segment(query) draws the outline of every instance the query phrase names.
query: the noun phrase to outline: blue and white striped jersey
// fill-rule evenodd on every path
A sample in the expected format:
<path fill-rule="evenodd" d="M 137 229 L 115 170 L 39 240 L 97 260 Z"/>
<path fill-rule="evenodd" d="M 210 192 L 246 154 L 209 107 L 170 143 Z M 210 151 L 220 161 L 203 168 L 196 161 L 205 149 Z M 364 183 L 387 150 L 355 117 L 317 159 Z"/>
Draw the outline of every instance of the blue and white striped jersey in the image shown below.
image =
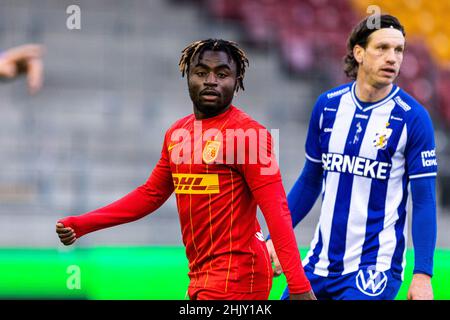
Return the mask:
<path fill-rule="evenodd" d="M 394 85 L 392 90 L 386 98 L 375 103 L 365 103 L 358 100 L 355 94 L 355 81 L 326 92 L 319 97 L 313 110 L 306 142 L 306 157 L 311 161 L 323 164 L 324 174 L 323 196 L 320 219 L 309 251 L 303 262 L 306 269 L 320 276 L 339 275 L 350 273 L 364 267 L 374 267 L 378 271 L 390 270 L 403 279 L 407 238 L 407 210 L 408 184 L 411 179 L 436 176 L 437 166 L 435 151 L 434 131 L 431 120 L 425 108 L 400 88 Z"/>

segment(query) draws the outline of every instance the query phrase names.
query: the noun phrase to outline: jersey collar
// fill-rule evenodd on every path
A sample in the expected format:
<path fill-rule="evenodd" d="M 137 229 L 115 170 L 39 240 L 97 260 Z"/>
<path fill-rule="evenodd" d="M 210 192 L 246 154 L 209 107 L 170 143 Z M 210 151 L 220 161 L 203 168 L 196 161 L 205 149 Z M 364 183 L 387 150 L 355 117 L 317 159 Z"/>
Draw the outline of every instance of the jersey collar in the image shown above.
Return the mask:
<path fill-rule="evenodd" d="M 356 96 L 355 92 L 356 82 L 354 82 L 351 88 L 351 95 L 352 99 L 355 104 L 361 111 L 365 112 L 373 109 L 383 105 L 394 97 L 398 92 L 400 88 L 394 84 L 392 89 L 388 96 L 381 100 L 376 102 L 363 102 L 359 100 Z"/>

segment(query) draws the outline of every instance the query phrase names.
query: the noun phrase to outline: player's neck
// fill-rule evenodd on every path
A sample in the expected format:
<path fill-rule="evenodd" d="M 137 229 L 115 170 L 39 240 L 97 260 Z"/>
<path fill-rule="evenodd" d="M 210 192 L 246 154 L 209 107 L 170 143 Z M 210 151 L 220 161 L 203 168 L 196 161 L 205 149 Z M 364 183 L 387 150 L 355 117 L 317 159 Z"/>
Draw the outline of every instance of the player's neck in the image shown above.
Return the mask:
<path fill-rule="evenodd" d="M 371 84 L 361 79 L 357 79 L 356 82 L 355 93 L 358 99 L 363 102 L 376 102 L 381 100 L 388 96 L 392 89 L 393 85 L 392 83 L 388 85 L 379 87 Z"/>
<path fill-rule="evenodd" d="M 194 104 L 194 113 L 196 120 L 202 120 L 212 118 L 220 115 L 230 109 L 231 105 L 231 104 L 226 107 L 216 112 L 212 113 L 205 113 L 201 112 Z"/>

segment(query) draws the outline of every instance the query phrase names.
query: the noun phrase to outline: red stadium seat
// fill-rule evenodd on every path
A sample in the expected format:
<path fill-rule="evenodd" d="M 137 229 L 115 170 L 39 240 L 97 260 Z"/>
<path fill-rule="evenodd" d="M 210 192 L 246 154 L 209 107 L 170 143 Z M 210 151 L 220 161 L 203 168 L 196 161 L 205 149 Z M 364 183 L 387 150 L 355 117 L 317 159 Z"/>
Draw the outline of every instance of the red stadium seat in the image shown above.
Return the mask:
<path fill-rule="evenodd" d="M 360 18 L 348 0 L 283 0 L 282 4 L 277 0 L 205 0 L 212 14 L 216 17 L 224 19 L 236 19 L 241 21 L 251 43 L 255 45 L 264 45 L 275 42 L 280 49 L 282 59 L 290 72 L 301 74 L 308 72 L 327 74 L 333 84 L 343 83 L 348 80 L 342 70 L 342 63 L 346 50 L 347 37 L 356 23 Z M 398 84 L 408 91 L 425 106 L 431 110 L 439 111 L 450 126 L 450 93 L 445 89 L 450 88 L 450 71 L 440 73 L 439 77 L 444 80 L 436 80 L 438 68 L 423 40 L 412 41 L 410 36 Z"/>
<path fill-rule="evenodd" d="M 237 0 L 207 0 L 206 3 L 210 12 L 211 12 L 213 16 L 223 19 L 230 19 L 237 20 L 241 19 L 241 12 L 240 7 L 243 1 Z"/>
<path fill-rule="evenodd" d="M 437 102 L 439 112 L 445 120 L 448 128 L 450 128 L 450 90 L 449 92 L 450 84 L 450 70 L 444 70 L 439 73 L 437 82 L 438 104 Z"/>

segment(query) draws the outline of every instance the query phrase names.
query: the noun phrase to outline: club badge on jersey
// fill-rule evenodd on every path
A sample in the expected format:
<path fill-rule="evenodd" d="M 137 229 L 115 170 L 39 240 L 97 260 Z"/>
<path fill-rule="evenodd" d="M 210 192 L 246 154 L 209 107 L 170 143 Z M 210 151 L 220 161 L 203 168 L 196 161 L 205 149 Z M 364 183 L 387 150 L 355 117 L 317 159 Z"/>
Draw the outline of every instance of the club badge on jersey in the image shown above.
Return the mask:
<path fill-rule="evenodd" d="M 388 123 L 386 123 L 386 127 L 381 129 L 380 131 L 375 134 L 375 139 L 373 140 L 373 144 L 376 149 L 378 149 L 385 150 L 387 146 L 388 141 L 392 133 L 392 129 L 388 128 L 390 124 Z"/>
<path fill-rule="evenodd" d="M 221 143 L 220 141 L 207 141 L 204 148 L 202 155 L 203 157 L 203 161 L 207 164 L 214 162 L 217 157 L 218 153 Z"/>

